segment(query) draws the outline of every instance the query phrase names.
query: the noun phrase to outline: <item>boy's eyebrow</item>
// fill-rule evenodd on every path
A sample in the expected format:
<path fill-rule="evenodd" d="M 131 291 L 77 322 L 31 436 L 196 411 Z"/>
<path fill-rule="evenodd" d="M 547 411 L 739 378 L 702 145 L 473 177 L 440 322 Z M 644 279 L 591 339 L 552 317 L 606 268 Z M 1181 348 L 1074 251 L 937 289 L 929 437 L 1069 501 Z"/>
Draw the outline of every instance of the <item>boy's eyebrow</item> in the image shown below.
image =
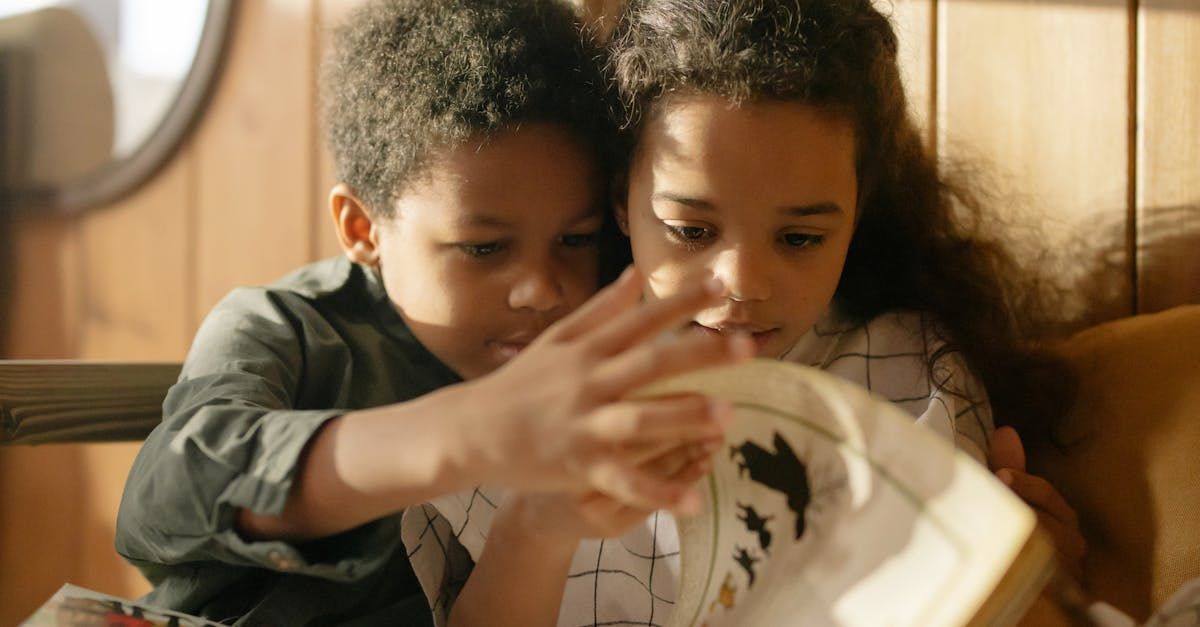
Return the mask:
<path fill-rule="evenodd" d="M 484 214 L 473 213 L 469 215 L 461 217 L 457 222 L 462 226 L 482 227 L 493 228 L 505 228 L 513 226 L 513 222 L 495 216 Z"/>
<path fill-rule="evenodd" d="M 459 226 L 504 229 L 513 227 L 515 223 L 511 221 L 497 216 L 484 213 L 472 213 L 461 217 L 456 221 Z M 603 209 L 598 205 L 593 205 L 573 216 L 568 219 L 567 224 L 574 224 L 603 215 Z"/>
<path fill-rule="evenodd" d="M 785 207 L 780 208 L 780 212 L 789 216 L 800 217 L 815 215 L 831 214 L 844 212 L 840 205 L 831 201 L 824 201 L 811 204 Z M 684 205 L 694 209 L 705 211 L 715 211 L 715 206 L 709 201 L 682 196 L 667 192 L 658 192 L 652 195 L 652 201 L 664 200 Z"/>

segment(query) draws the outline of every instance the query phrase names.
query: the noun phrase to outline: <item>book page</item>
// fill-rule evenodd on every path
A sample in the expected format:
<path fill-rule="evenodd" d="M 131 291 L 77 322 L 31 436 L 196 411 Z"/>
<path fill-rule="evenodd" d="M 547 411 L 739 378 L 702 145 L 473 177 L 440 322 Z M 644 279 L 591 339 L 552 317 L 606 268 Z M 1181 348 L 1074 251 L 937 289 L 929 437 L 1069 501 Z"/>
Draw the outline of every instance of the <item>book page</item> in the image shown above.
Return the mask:
<path fill-rule="evenodd" d="M 70 584 L 65 584 L 23 623 L 22 627 L 222 627 L 217 623 L 200 618 L 180 613 L 146 606 L 139 603 Z"/>
<path fill-rule="evenodd" d="M 757 361 L 736 366 L 697 372 L 647 388 L 647 396 L 692 391 L 731 401 L 737 414 L 727 436 L 728 450 L 714 459 L 714 471 L 702 483 L 706 507 L 703 515 L 679 521 L 681 561 L 679 592 L 668 626 L 733 625 L 963 625 L 977 612 L 1030 535 L 1036 522 L 1033 512 L 979 464 L 893 406 L 870 395 L 865 389 L 813 368 L 771 361 Z"/>

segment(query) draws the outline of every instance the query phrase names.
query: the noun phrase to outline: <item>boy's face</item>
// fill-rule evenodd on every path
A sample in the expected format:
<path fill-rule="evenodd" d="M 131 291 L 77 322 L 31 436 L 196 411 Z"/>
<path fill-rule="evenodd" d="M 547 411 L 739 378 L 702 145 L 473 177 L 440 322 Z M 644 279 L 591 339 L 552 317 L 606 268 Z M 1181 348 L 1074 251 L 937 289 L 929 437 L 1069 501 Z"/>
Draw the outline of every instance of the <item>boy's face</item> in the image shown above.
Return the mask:
<path fill-rule="evenodd" d="M 505 363 L 554 322 L 582 304 L 597 288 L 597 235 L 602 226 L 601 183 L 597 165 L 582 143 L 560 127 L 547 124 L 528 124 L 481 142 L 472 141 L 439 155 L 427 172 L 408 185 L 395 203 L 395 218 L 374 221 L 375 245 L 384 285 L 398 312 L 423 345 L 466 380 L 483 375 Z"/>
<path fill-rule="evenodd" d="M 728 287 L 725 303 L 697 314 L 692 325 L 715 332 L 747 331 L 755 337 L 761 357 L 779 358 L 810 329 L 832 301 L 854 229 L 857 198 L 854 133 L 850 125 L 807 105 L 785 102 L 756 102 L 734 106 L 716 95 L 669 100 L 659 114 L 644 127 L 630 172 L 626 203 L 618 208 L 619 221 L 630 237 L 635 263 L 647 279 L 647 296 L 662 298 L 688 284 L 715 275 Z"/>

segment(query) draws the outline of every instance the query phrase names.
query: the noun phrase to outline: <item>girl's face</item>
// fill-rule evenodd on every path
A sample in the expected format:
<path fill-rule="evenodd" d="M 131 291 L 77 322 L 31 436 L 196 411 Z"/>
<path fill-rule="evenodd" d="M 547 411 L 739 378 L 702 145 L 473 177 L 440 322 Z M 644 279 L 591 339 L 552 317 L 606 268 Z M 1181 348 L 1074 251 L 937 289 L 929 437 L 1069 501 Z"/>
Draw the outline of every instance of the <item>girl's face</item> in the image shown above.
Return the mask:
<path fill-rule="evenodd" d="M 810 106 L 791 102 L 762 101 L 734 106 L 717 95 L 669 99 L 643 129 L 629 174 L 628 196 L 617 207 L 619 221 L 630 239 L 635 263 L 647 279 L 646 297 L 659 299 L 680 290 L 684 285 L 716 275 L 727 287 L 727 298 L 720 306 L 698 313 L 691 325 L 716 333 L 749 332 L 757 340 L 759 357 L 779 358 L 813 326 L 832 301 L 854 229 L 857 198 L 854 133 L 850 124 Z"/>

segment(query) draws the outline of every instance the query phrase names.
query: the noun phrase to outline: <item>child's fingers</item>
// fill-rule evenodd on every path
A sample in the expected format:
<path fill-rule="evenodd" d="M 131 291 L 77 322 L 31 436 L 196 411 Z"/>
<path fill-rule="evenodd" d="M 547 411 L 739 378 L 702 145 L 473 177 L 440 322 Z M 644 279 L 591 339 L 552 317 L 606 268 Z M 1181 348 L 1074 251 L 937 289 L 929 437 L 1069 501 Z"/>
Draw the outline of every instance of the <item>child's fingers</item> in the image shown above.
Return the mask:
<path fill-rule="evenodd" d="M 656 476 L 644 468 L 632 467 L 614 462 L 603 462 L 592 466 L 589 475 L 589 481 L 594 489 L 636 508 L 650 510 L 666 508 L 690 510 L 698 507 L 697 495 L 691 490 L 691 482 L 679 481 Z"/>
<path fill-rule="evenodd" d="M 665 340 L 645 343 L 597 364 L 593 372 L 594 391 L 602 398 L 619 398 L 636 388 L 661 378 L 705 367 L 731 363 L 752 357 L 756 349 L 751 338 L 741 335 L 721 336 L 695 331 L 689 331 Z"/>
<path fill-rule="evenodd" d="M 615 282 L 603 289 L 577 309 L 552 326 L 544 333 L 543 337 L 564 341 L 572 340 L 608 322 L 622 313 L 634 308 L 641 301 L 641 276 L 634 267 L 630 265 Z"/>
<path fill-rule="evenodd" d="M 681 469 L 698 461 L 709 459 L 725 445 L 725 437 L 711 437 L 704 440 L 697 440 L 680 444 L 656 444 L 655 448 L 645 448 L 637 449 L 625 460 L 646 468 L 662 477 L 675 478 Z"/>
<path fill-rule="evenodd" d="M 608 405 L 594 412 L 585 419 L 585 427 L 599 440 L 610 443 L 634 446 L 659 442 L 674 444 L 687 440 L 704 439 L 721 436 L 732 412 L 727 403 L 716 402 L 700 395 L 691 394 L 686 395 L 630 400 Z"/>
<path fill-rule="evenodd" d="M 699 311 L 718 303 L 724 289 L 719 280 L 710 279 L 705 281 L 687 285 L 679 292 L 662 299 L 649 301 L 633 308 L 627 309 L 608 321 L 598 321 L 596 332 L 587 340 L 597 355 L 613 355 L 645 342 L 665 332 L 677 328 Z"/>
<path fill-rule="evenodd" d="M 617 537 L 626 534 L 630 527 L 652 514 L 653 510 L 642 509 L 629 506 L 602 493 L 594 492 L 580 498 L 577 506 L 581 517 L 603 537 Z"/>
<path fill-rule="evenodd" d="M 1009 468 L 1024 472 L 1026 468 L 1026 459 L 1023 447 L 1018 433 L 1010 426 L 1003 426 L 996 429 L 990 438 L 988 456 L 989 467 L 994 471 L 1001 468 Z"/>
<path fill-rule="evenodd" d="M 1071 570 L 1072 574 L 1078 576 L 1082 561 L 1087 551 L 1087 543 L 1076 527 L 1069 526 L 1042 510 L 1036 511 L 1039 524 L 1049 533 L 1052 539 L 1064 565 Z"/>
<path fill-rule="evenodd" d="M 1043 478 L 1010 468 L 1002 468 L 996 472 L 997 477 L 1014 491 L 1020 498 L 1036 508 L 1044 511 L 1062 523 L 1073 528 L 1078 528 L 1079 522 L 1076 513 L 1057 490 Z"/>

